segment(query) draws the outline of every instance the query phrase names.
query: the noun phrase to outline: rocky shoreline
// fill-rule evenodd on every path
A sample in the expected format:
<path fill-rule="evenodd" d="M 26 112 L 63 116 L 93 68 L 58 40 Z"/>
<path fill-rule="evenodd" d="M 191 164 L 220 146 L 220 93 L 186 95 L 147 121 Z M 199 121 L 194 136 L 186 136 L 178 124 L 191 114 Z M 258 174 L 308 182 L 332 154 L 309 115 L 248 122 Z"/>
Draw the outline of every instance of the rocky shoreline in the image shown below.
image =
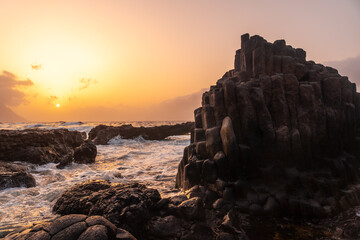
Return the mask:
<path fill-rule="evenodd" d="M 62 217 L 33 226 L 26 226 L 8 235 L 6 239 L 207 239 L 358 239 L 360 235 L 360 171 L 359 132 L 360 120 L 360 94 L 356 92 L 356 86 L 332 68 L 306 60 L 306 51 L 286 45 L 284 39 L 270 43 L 261 37 L 243 34 L 241 48 L 236 51 L 234 69 L 228 72 L 208 91 L 203 94 L 202 106 L 194 111 L 195 124 L 191 123 L 147 128 L 136 128 L 130 125 L 115 127 L 100 125 L 91 130 L 87 141 L 82 133 L 63 130 L 48 130 L 0 131 L 0 160 L 11 163 L 15 159 L 40 164 L 51 162 L 58 163 L 59 169 L 74 161 L 80 163 L 91 163 L 95 161 L 97 144 L 107 144 L 109 140 L 119 135 L 123 138 L 163 139 L 168 136 L 191 132 L 190 145 L 184 149 L 183 157 L 178 166 L 176 186 L 184 191 L 176 196 L 162 198 L 157 190 L 138 183 L 114 183 L 107 181 L 87 181 L 73 186 L 64 192 L 54 205 L 53 211 Z M 27 170 L 6 163 L 0 163 L 0 171 L 23 175 Z M 33 184 L 30 176 L 21 186 Z M 10 179 L 5 173 L 2 179 Z"/>

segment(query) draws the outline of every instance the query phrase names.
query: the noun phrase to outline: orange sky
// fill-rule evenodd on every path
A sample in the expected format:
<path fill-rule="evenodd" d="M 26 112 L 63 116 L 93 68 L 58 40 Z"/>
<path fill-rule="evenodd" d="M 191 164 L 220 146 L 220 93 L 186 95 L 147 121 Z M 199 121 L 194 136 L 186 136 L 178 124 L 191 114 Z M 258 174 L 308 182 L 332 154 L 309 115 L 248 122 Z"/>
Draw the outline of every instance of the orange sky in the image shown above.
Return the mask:
<path fill-rule="evenodd" d="M 9 91 L 23 93 L 21 97 L 17 96 L 17 101 L 5 100 L 13 97 L 10 92 L 8 97 L 0 103 L 9 107 L 18 114 L 30 121 L 121 120 L 176 120 L 191 120 L 193 108 L 200 104 L 200 90 L 209 87 L 228 70 L 232 68 L 235 50 L 240 47 L 240 35 L 247 32 L 261 35 L 269 41 L 284 38 L 288 44 L 307 50 L 307 59 L 319 62 L 341 60 L 360 56 L 360 2 L 356 0 L 289 1 L 191 0 L 130 0 L 78 1 L 0 0 L 0 73 L 6 71 L 14 74 L 13 84 L 8 86 Z M 184 103 L 190 110 L 180 110 L 189 114 L 180 115 L 179 99 L 187 99 Z M 152 110 L 155 106 L 165 113 L 152 114 Z M 168 103 L 174 98 L 179 109 Z M 21 85 L 21 81 L 31 80 L 33 84 Z M 164 100 L 168 109 L 162 105 Z"/>

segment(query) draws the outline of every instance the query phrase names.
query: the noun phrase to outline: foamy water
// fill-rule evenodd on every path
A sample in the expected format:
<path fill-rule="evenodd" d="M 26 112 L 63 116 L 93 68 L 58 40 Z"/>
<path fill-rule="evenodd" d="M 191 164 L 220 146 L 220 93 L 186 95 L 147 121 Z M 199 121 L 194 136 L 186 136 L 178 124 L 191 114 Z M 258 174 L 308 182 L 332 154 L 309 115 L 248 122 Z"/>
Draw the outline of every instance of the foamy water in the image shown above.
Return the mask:
<path fill-rule="evenodd" d="M 134 181 L 143 183 L 148 186 L 158 189 L 163 196 L 170 196 L 179 192 L 174 188 L 177 166 L 182 156 L 184 147 L 188 145 L 190 137 L 187 134 L 182 136 L 173 136 L 161 141 L 155 141 L 145 140 L 140 137 L 128 140 L 117 137 L 109 141 L 109 145 L 97 145 L 98 152 L 95 164 L 73 164 L 63 169 L 57 169 L 54 163 L 39 166 L 26 163 L 20 163 L 29 167 L 31 173 L 36 179 L 37 186 L 32 188 L 13 188 L 0 191 L 0 238 L 2 232 L 9 231 L 14 228 L 29 223 L 45 219 L 50 219 L 56 216 L 51 211 L 57 198 L 67 189 L 73 185 L 87 180 L 98 179 L 108 180 L 114 182 L 129 182 Z M 4 124 L 0 123 L 0 129 L 23 129 L 36 127 L 45 129 L 64 128 L 71 130 L 75 130 L 88 132 L 96 125 L 103 124 L 117 126 L 125 123 L 93 123 L 71 122 L 58 122 L 56 123 L 32 123 Z M 134 122 L 132 126 L 151 126 L 167 124 L 174 124 L 177 122 Z"/>

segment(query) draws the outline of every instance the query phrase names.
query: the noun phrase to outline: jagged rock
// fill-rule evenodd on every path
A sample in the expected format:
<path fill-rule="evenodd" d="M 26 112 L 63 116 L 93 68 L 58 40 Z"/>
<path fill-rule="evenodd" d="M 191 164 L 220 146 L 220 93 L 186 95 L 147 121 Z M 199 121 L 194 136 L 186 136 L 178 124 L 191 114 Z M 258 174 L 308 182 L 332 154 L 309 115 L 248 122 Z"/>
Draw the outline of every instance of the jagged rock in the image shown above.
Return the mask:
<path fill-rule="evenodd" d="M 86 141 L 79 146 L 80 147 L 75 148 L 74 155 L 74 162 L 79 163 L 94 163 L 97 153 L 97 149 L 95 145 L 90 141 Z"/>
<path fill-rule="evenodd" d="M 103 216 L 117 226 L 125 229 L 137 236 L 141 234 L 141 230 L 146 222 L 151 217 L 150 213 L 160 199 L 160 195 L 157 190 L 147 188 L 143 185 L 135 183 L 133 184 L 113 184 L 106 181 L 90 181 L 75 185 L 64 193 L 57 201 L 53 209 L 57 214 L 76 214 L 99 215 Z"/>
<path fill-rule="evenodd" d="M 89 217 L 85 215 L 75 214 L 70 215 L 66 215 L 58 218 L 51 222 L 46 222 L 31 226 L 28 228 L 21 228 L 12 233 L 8 234 L 5 238 L 7 240 L 75 240 L 87 240 L 91 239 L 96 240 L 118 240 L 123 239 L 132 240 L 136 240 L 136 238 L 126 231 L 117 227 L 102 216 L 93 216 Z"/>
<path fill-rule="evenodd" d="M 8 163 L 0 161 L 0 190 L 2 190 L 6 188 L 19 187 L 27 187 L 27 188 L 36 186 L 36 182 L 34 177 L 29 173 L 27 171 L 26 167 L 21 166 L 19 165 Z"/>
<path fill-rule="evenodd" d="M 71 131 L 64 129 L 45 130 L 41 129 L 27 129 L 25 130 L 0 130 L 0 160 L 8 162 L 19 161 L 40 164 L 44 164 L 52 162 L 57 163 L 61 161 L 63 157 L 80 145 L 84 142 L 83 134 L 76 131 Z"/>
<path fill-rule="evenodd" d="M 131 124 L 127 125 L 118 126 L 118 127 L 102 125 L 97 126 L 89 131 L 89 140 L 91 140 L 97 145 L 104 145 L 108 144 L 109 140 L 117 136 L 121 136 L 121 138 L 126 139 L 131 139 L 140 136 L 147 140 L 162 140 L 169 136 L 178 135 L 182 135 L 191 132 L 194 128 L 194 122 L 187 122 L 182 124 L 170 125 L 166 125 L 151 127 L 133 127 Z"/>
<path fill-rule="evenodd" d="M 356 85 L 339 74 L 337 70 L 311 61 L 306 61 L 306 54 L 304 50 L 286 45 L 285 39 L 270 43 L 261 37 L 246 34 L 241 37 L 241 49 L 236 51 L 234 69 L 229 71 L 203 94 L 202 107 L 195 110 L 194 114 L 196 126 L 190 146 L 184 151 L 184 155 L 179 165 L 175 185 L 186 190 L 199 184 L 227 200 L 236 201 L 246 211 L 255 214 L 313 217 L 326 217 L 360 203 L 360 199 L 355 195 L 359 191 L 360 141 L 360 94 L 356 92 Z M 245 198 L 252 192 L 257 193 L 257 200 Z M 330 191 L 333 198 L 331 205 L 325 202 L 330 196 Z"/>

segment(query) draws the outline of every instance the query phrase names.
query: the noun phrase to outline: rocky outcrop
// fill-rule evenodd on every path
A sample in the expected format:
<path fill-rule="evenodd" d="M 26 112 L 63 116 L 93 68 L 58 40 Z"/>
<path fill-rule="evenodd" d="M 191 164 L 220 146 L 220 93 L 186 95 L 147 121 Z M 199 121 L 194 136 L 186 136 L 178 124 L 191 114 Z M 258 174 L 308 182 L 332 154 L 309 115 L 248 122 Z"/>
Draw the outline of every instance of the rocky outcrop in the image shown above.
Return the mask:
<path fill-rule="evenodd" d="M 356 92 L 356 86 L 345 77 L 338 74 L 337 70 L 306 60 L 306 51 L 289 47 L 283 39 L 270 43 L 261 37 L 246 34 L 241 37 L 241 49 L 236 51 L 234 69 L 228 72 L 208 91 L 203 94 L 202 106 L 194 111 L 195 127 L 192 133 L 191 144 L 185 148 L 183 158 L 179 164 L 176 182 L 177 187 L 187 189 L 200 184 L 222 199 L 236 202 L 242 211 L 257 215 L 277 215 L 311 217 L 325 217 L 360 203 L 359 167 L 360 147 L 359 128 L 360 118 L 360 94 Z"/>
<path fill-rule="evenodd" d="M 88 239 L 97 240 L 135 240 L 137 239 L 125 230 L 119 229 L 109 221 L 103 217 L 99 216 L 93 216 L 89 217 L 85 215 L 75 214 L 63 216 L 51 222 L 46 222 L 21 228 L 5 237 L 6 240 L 78 240 L 90 240 Z"/>
<path fill-rule="evenodd" d="M 0 161 L 0 190 L 2 190 L 6 188 L 21 187 L 34 187 L 36 184 L 35 178 L 29 173 L 27 171 L 26 167 L 21 166 L 19 165 L 8 163 Z"/>
<path fill-rule="evenodd" d="M 53 209 L 57 214 L 74 214 L 74 213 L 90 215 L 99 215 L 103 216 L 116 225 L 129 231 L 138 237 L 144 225 L 151 215 L 151 212 L 155 205 L 160 199 L 160 195 L 157 190 L 147 188 L 143 185 L 135 183 L 133 184 L 112 184 L 106 181 L 90 181 L 81 184 L 77 184 L 63 194 L 57 201 Z"/>
<path fill-rule="evenodd" d="M 94 162 L 96 154 L 96 146 L 90 142 L 84 142 L 86 136 L 82 133 L 75 131 L 71 131 L 64 129 L 45 130 L 41 129 L 27 129 L 25 130 L 0 130 L 0 160 L 7 162 L 22 161 L 37 164 L 73 162 L 73 156 L 76 162 L 81 163 L 89 163 Z"/>
<path fill-rule="evenodd" d="M 114 127 L 114 126 L 99 125 L 92 129 L 89 133 L 89 139 L 93 141 L 97 145 L 106 145 L 113 137 L 119 136 L 124 139 L 132 139 L 140 136 L 147 140 L 162 140 L 169 136 L 178 135 L 183 135 L 190 132 L 194 127 L 194 122 L 187 122 L 182 124 L 170 125 L 166 125 L 151 127 L 133 127 L 131 124 Z"/>
<path fill-rule="evenodd" d="M 74 162 L 79 163 L 94 163 L 97 153 L 97 149 L 95 145 L 90 141 L 86 141 L 79 146 L 80 147 L 75 148 L 74 153 Z"/>
<path fill-rule="evenodd" d="M 56 203 L 54 207 L 55 212 L 61 214 L 72 214 L 77 213 L 91 215 L 100 215 L 108 219 L 118 227 L 128 230 L 132 234 L 138 239 L 226 239 L 221 237 L 226 235 L 230 239 L 247 239 L 246 235 L 242 227 L 239 212 L 229 212 L 232 207 L 228 204 L 224 204 L 216 210 L 208 208 L 202 201 L 202 195 L 195 195 L 200 191 L 189 193 L 189 200 L 185 195 L 180 195 L 169 198 L 161 198 L 157 190 L 147 188 L 143 185 L 134 183 L 130 184 L 117 184 L 104 181 L 89 181 L 74 186 L 63 194 Z"/>

